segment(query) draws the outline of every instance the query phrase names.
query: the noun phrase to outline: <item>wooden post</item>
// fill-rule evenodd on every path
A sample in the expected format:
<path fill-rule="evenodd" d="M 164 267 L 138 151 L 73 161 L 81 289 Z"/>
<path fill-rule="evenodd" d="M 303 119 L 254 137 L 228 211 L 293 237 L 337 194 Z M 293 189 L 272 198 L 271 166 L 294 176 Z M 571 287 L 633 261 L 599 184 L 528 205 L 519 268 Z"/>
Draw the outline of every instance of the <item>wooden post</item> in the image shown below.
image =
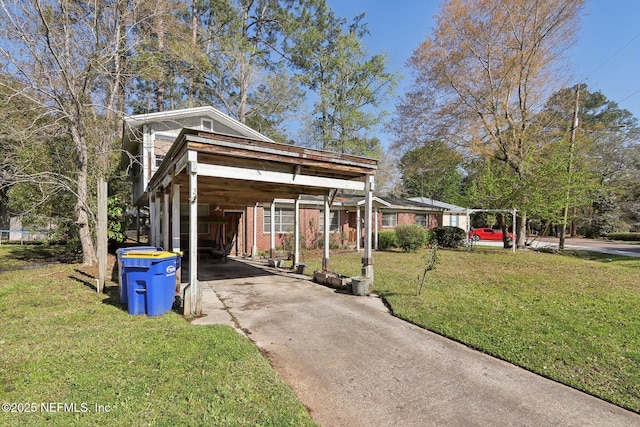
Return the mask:
<path fill-rule="evenodd" d="M 198 213 L 197 209 L 198 201 L 198 186 L 197 182 L 198 174 L 198 169 L 197 152 L 188 151 L 189 163 L 189 261 L 189 293 L 190 303 L 189 308 L 190 314 L 201 315 L 202 309 L 202 295 L 197 276 L 198 262 L 198 247 L 197 243 L 198 235 Z"/>
<path fill-rule="evenodd" d="M 108 237 L 107 233 L 108 223 L 107 207 L 108 189 L 107 182 L 104 177 L 99 177 L 97 181 L 97 195 L 98 207 L 97 228 L 96 232 L 97 244 L 98 272 L 97 291 L 100 292 L 104 290 L 106 280 L 107 262 L 107 255 Z"/>
<path fill-rule="evenodd" d="M 376 251 L 378 250 L 379 232 L 378 221 L 379 223 L 379 207 L 375 207 L 374 226 L 374 250 Z"/>
<path fill-rule="evenodd" d="M 171 238 L 169 226 L 170 222 L 169 210 L 170 200 L 170 195 L 168 189 L 163 189 L 162 214 L 162 238 L 163 246 L 164 250 L 170 250 L 170 238 Z"/>
<path fill-rule="evenodd" d="M 172 252 L 181 252 L 180 234 L 181 230 L 180 229 L 180 184 L 172 184 L 172 210 L 171 208 L 172 216 L 171 227 L 172 239 Z"/>
<path fill-rule="evenodd" d="M 172 179 L 172 185 L 171 189 L 172 193 L 171 214 L 171 250 L 176 253 L 181 252 L 180 243 L 180 185 L 174 183 L 175 175 Z M 182 263 L 180 261 L 180 268 L 176 269 L 176 286 L 177 292 L 181 290 Z M 178 256 L 182 256 L 179 253 Z"/>
<path fill-rule="evenodd" d="M 293 264 L 293 268 L 296 268 L 300 261 L 300 208 L 300 201 L 299 197 L 294 200 L 294 245 Z"/>
<path fill-rule="evenodd" d="M 326 272 L 330 270 L 330 256 L 329 252 L 330 240 L 330 213 L 329 196 L 325 194 L 324 199 L 324 249 L 322 265 L 322 270 Z"/>
<path fill-rule="evenodd" d="M 253 258 L 257 257 L 258 253 L 257 240 L 257 221 L 258 203 L 256 203 L 253 208 L 253 243 L 252 247 L 251 256 Z"/>
<path fill-rule="evenodd" d="M 365 188 L 365 207 L 364 212 L 365 218 L 364 255 L 362 259 L 362 276 L 368 278 L 372 286 L 374 282 L 374 272 L 372 250 L 372 205 L 374 185 L 374 177 L 370 175 L 366 177 Z"/>
<path fill-rule="evenodd" d="M 362 222 L 360 206 L 357 206 L 356 217 L 356 251 L 360 251 L 361 250 L 362 228 L 361 222 Z"/>
<path fill-rule="evenodd" d="M 270 227 L 270 257 L 271 259 L 275 259 L 276 255 L 275 240 L 275 200 L 273 200 L 270 207 L 271 220 Z"/>

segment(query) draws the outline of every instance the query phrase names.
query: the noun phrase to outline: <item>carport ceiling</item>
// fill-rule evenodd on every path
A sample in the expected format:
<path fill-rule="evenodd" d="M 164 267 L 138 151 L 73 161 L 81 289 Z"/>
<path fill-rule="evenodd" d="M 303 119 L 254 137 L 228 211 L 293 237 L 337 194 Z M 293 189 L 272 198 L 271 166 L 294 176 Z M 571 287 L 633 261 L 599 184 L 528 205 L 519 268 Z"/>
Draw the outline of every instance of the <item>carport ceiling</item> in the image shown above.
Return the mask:
<path fill-rule="evenodd" d="M 186 199 L 188 191 L 188 177 L 184 167 L 184 159 L 188 151 L 198 152 L 198 195 L 211 201 L 227 204 L 247 205 L 259 202 L 270 202 L 276 198 L 293 199 L 302 194 L 313 195 L 327 195 L 337 182 L 342 185 L 357 185 L 364 182 L 367 176 L 375 174 L 377 167 L 377 161 L 372 159 L 329 152 L 290 145 L 266 142 L 195 130 L 184 129 L 176 140 L 150 183 L 150 188 L 155 189 L 176 170 L 180 173 L 175 177 Z M 200 176 L 201 172 L 205 171 L 219 176 Z"/>

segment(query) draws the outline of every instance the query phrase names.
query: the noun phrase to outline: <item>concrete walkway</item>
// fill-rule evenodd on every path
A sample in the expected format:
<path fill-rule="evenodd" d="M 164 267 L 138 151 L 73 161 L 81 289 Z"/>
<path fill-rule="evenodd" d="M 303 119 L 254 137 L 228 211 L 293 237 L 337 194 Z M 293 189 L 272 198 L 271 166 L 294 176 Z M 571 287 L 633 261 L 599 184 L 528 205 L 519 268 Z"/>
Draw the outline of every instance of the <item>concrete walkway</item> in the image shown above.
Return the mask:
<path fill-rule="evenodd" d="M 317 422 L 326 426 L 640 426 L 640 415 L 628 411 L 481 353 L 391 316 L 378 298 L 347 295 L 313 283 L 304 277 L 230 259 L 229 264 L 214 264 L 201 274 L 203 289 L 203 309 L 206 316 L 196 320 L 194 324 L 225 323 L 243 331 L 267 356 L 276 370 L 295 392 Z"/>

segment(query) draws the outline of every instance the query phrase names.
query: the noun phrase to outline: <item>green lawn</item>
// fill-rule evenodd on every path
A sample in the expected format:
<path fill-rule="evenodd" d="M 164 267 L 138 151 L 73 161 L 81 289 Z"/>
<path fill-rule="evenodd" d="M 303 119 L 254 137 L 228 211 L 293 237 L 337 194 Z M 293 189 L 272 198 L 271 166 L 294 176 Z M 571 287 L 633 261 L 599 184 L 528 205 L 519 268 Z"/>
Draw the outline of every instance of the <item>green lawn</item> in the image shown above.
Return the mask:
<path fill-rule="evenodd" d="M 441 261 L 436 270 L 429 273 L 422 294 L 416 297 L 421 272 L 422 254 L 375 252 L 375 283 L 372 291 L 381 294 L 396 315 L 418 325 L 525 368 L 640 413 L 640 258 L 616 257 L 582 252 L 567 256 L 540 253 L 477 249 L 473 252 L 440 250 Z M 331 254 L 331 269 L 350 276 L 359 275 L 361 254 L 350 251 Z M 319 257 L 306 253 L 305 261 L 311 274 L 322 265 Z"/>
<path fill-rule="evenodd" d="M 87 425 L 132 426 L 267 425 L 314 425 L 307 411 L 250 341 L 227 326 L 193 326 L 174 312 L 159 317 L 131 316 L 116 304 L 117 287 L 109 287 L 110 295 L 99 294 L 92 288 L 94 272 L 75 265 L 56 265 L 44 268 L 0 272 L 0 402 L 14 403 L 13 407 L 4 406 L 0 416 L 0 426 L 52 426 Z M 8 408 L 22 413 L 4 412 Z M 8 265 L 1 256 L 0 265 Z"/>

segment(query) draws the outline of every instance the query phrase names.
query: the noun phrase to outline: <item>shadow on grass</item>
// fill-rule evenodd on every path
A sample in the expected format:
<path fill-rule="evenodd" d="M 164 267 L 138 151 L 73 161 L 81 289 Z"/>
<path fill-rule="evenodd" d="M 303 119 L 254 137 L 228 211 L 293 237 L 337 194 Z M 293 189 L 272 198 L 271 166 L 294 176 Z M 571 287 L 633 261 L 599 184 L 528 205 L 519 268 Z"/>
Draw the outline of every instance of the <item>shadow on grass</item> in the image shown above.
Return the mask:
<path fill-rule="evenodd" d="M 27 263 L 56 263 L 71 264 L 81 262 L 81 257 L 78 253 L 74 253 L 67 250 L 66 246 L 62 245 L 10 245 L 10 257 Z"/>
<path fill-rule="evenodd" d="M 105 285 L 102 293 L 108 297 L 102 300 L 103 304 L 111 305 L 118 308 L 123 309 L 122 304 L 120 304 L 119 286 L 111 285 Z M 96 277 L 83 271 L 78 269 L 74 269 L 76 275 L 70 275 L 69 278 L 87 287 L 93 292 L 97 292 L 96 281 Z"/>

